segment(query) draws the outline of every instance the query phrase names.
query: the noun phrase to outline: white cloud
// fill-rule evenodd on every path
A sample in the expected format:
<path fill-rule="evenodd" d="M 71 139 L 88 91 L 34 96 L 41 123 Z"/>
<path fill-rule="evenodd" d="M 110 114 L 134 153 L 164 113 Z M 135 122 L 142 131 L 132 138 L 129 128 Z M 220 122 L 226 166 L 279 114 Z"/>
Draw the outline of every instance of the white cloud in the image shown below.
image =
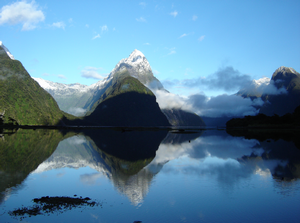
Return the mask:
<path fill-rule="evenodd" d="M 248 94 L 255 95 L 269 94 L 273 95 L 286 94 L 288 93 L 286 89 L 283 87 L 282 87 L 278 89 L 276 86 L 274 81 L 269 78 L 268 78 L 265 77 L 258 80 L 254 80 L 250 83 L 245 86 L 242 90 L 243 91 L 247 92 Z"/>
<path fill-rule="evenodd" d="M 91 39 L 93 40 L 101 37 L 100 34 L 98 34 Z"/>
<path fill-rule="evenodd" d="M 175 48 L 175 47 L 169 49 L 170 52 L 167 54 L 170 55 L 175 54 L 176 53 Z"/>
<path fill-rule="evenodd" d="M 205 35 L 203 35 L 199 37 L 198 40 L 199 41 L 203 41 L 205 37 Z"/>
<path fill-rule="evenodd" d="M 144 43 L 144 45 L 150 45 L 150 43 Z"/>
<path fill-rule="evenodd" d="M 141 22 L 146 22 L 146 19 L 142 17 L 138 18 L 136 18 L 136 21 Z"/>
<path fill-rule="evenodd" d="M 86 24 L 85 27 L 88 28 L 89 28 L 89 24 Z"/>
<path fill-rule="evenodd" d="M 225 116 L 230 117 L 241 116 L 252 115 L 256 115 L 259 110 L 253 106 L 262 106 L 263 102 L 260 98 L 252 101 L 250 98 L 244 98 L 240 96 L 234 95 L 229 95 L 225 94 L 210 98 L 204 95 L 200 94 L 195 95 L 191 95 L 188 100 L 188 104 L 193 107 L 192 111 L 196 112 L 199 116 L 216 117 L 223 117 Z"/>
<path fill-rule="evenodd" d="M 63 75 L 56 75 L 61 79 L 65 79 L 67 78 Z"/>
<path fill-rule="evenodd" d="M 193 15 L 192 20 L 195 21 L 196 21 L 198 17 L 195 15 Z"/>
<path fill-rule="evenodd" d="M 0 10 L 0 25 L 4 24 L 6 23 L 10 25 L 23 24 L 22 29 L 22 31 L 30 30 L 35 29 L 37 24 L 42 21 L 44 21 L 45 17 L 42 11 L 38 9 L 38 5 L 33 0 L 30 4 L 25 1 L 20 1 L 22 2 L 17 2 L 10 4 L 12 5 L 7 5 L 3 6 Z"/>
<path fill-rule="evenodd" d="M 174 19 L 178 14 L 178 13 L 175 9 L 175 11 L 170 13 L 170 15 L 174 16 Z"/>
<path fill-rule="evenodd" d="M 98 73 L 98 71 L 102 68 L 90 67 L 85 67 L 81 72 L 81 76 L 87 78 L 99 79 L 103 79 L 105 77 Z"/>
<path fill-rule="evenodd" d="M 107 31 L 108 31 L 108 29 L 107 25 L 104 25 L 100 27 L 102 32 Z"/>
<path fill-rule="evenodd" d="M 191 88 L 195 87 L 196 88 L 211 90 L 224 90 L 227 92 L 237 91 L 249 85 L 252 81 L 250 75 L 246 74 L 244 74 L 230 66 L 226 66 L 228 67 L 223 67 L 221 68 L 216 72 L 205 77 L 200 77 L 189 79 L 185 79 L 181 81 L 180 80 L 180 85 L 186 87 Z"/>
<path fill-rule="evenodd" d="M 160 108 L 162 109 L 181 108 L 185 110 L 192 110 L 192 108 L 191 104 L 189 104 L 187 99 L 183 97 L 166 91 L 160 90 L 156 90 L 152 89 L 153 92 L 156 96 L 157 103 L 158 103 Z"/>
<path fill-rule="evenodd" d="M 57 23 L 53 23 L 52 26 L 58 28 L 65 29 L 65 25 L 66 26 L 64 22 L 55 22 Z"/>
<path fill-rule="evenodd" d="M 185 33 L 183 34 L 178 38 L 182 38 L 188 35 Z"/>
<path fill-rule="evenodd" d="M 146 2 L 140 2 L 139 5 L 143 8 L 147 7 L 146 6 Z"/>
<path fill-rule="evenodd" d="M 73 19 L 71 18 L 69 18 L 68 22 L 71 23 L 73 22 Z"/>
<path fill-rule="evenodd" d="M 240 96 L 234 95 L 229 95 L 225 94 L 214 97 L 208 97 L 202 94 L 197 94 L 186 97 L 176 95 L 166 91 L 152 89 L 153 93 L 156 95 L 156 99 L 158 104 L 161 109 L 170 109 L 174 108 L 181 109 L 188 111 L 194 112 L 201 116 L 214 117 L 221 117 L 226 116 L 230 117 L 250 115 L 256 115 L 259 110 L 253 106 L 262 106 L 263 102 L 260 98 L 252 101 L 250 98 L 244 98 Z"/>

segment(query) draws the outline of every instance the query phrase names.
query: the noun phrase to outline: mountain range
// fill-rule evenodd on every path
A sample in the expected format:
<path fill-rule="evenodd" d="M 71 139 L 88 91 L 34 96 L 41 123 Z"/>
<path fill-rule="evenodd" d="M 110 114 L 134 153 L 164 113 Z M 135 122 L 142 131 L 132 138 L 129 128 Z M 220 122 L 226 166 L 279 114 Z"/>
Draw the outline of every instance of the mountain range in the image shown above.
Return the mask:
<path fill-rule="evenodd" d="M 51 94 L 57 102 L 61 110 L 74 115 L 78 116 L 85 115 L 86 113 L 91 111 L 94 104 L 103 94 L 107 88 L 108 88 L 112 85 L 113 79 L 117 77 L 120 72 L 126 68 L 129 75 L 139 80 L 143 84 L 153 89 L 164 89 L 162 85 L 158 79 L 154 76 L 151 68 L 149 63 L 144 55 L 139 50 L 135 50 L 127 57 L 129 58 L 121 59 L 115 67 L 110 73 L 107 77 L 101 80 L 96 83 L 89 86 L 83 85 L 78 83 L 74 84 L 65 84 L 57 83 L 41 79 L 42 78 L 32 78 L 39 83 L 41 87 Z"/>
<path fill-rule="evenodd" d="M 284 115 L 288 113 L 293 113 L 296 107 L 300 105 L 300 74 L 292 68 L 282 66 L 275 70 L 275 71 L 270 79 L 266 77 L 258 80 L 259 81 L 254 80 L 251 85 L 246 88 L 240 90 L 237 94 L 245 98 L 250 98 L 253 100 L 259 98 L 263 101 L 263 105 L 260 108 L 260 113 L 270 116 L 276 114 L 280 116 Z"/>
<path fill-rule="evenodd" d="M 121 59 L 107 77 L 90 86 L 78 84 L 66 84 L 56 83 L 38 78 L 34 78 L 43 88 L 53 96 L 62 110 L 68 113 L 78 116 L 82 116 L 87 115 L 84 119 L 90 125 L 94 124 L 99 125 L 130 125 L 146 125 L 146 119 L 149 125 L 158 125 L 158 120 L 161 120 L 160 125 L 166 126 L 171 124 L 174 125 L 205 126 L 204 122 L 199 116 L 194 113 L 180 109 L 164 109 L 162 116 L 158 105 L 155 101 L 155 96 L 152 91 L 167 91 L 160 82 L 153 74 L 150 64 L 143 53 L 135 49 L 127 58 Z M 114 119 L 107 119 L 107 114 L 113 114 Z M 114 111 L 102 108 L 107 108 L 108 104 Z M 117 104 L 121 107 L 113 107 L 112 104 Z M 139 97 L 142 92 L 146 95 Z M 140 94 L 130 93 L 134 91 Z M 119 95 L 122 91 L 125 95 Z M 167 116 L 167 123 L 164 116 Z M 103 104 L 95 110 L 101 103 Z M 122 81 L 124 85 L 128 87 L 123 87 Z M 133 85 L 136 89 L 132 89 Z M 127 110 L 123 110 L 126 106 Z M 126 120 L 127 117 L 132 117 Z M 122 112 L 120 109 L 122 106 Z"/>
<path fill-rule="evenodd" d="M 0 95 L 0 121 L 5 123 L 27 125 L 63 125 L 67 124 L 82 125 L 127 126 L 168 126 L 172 125 L 183 126 L 205 126 L 203 119 L 194 113 L 176 108 L 160 109 L 155 96 L 158 92 L 169 93 L 154 75 L 150 65 L 143 53 L 137 50 L 133 51 L 128 58 L 121 59 L 107 77 L 90 86 L 79 84 L 66 84 L 56 83 L 38 78 L 32 79 L 19 60 L 15 60 L 13 56 L 5 46 L 0 41 Z M 300 103 L 300 74 L 292 68 L 286 67 L 280 67 L 274 73 L 271 79 L 265 77 L 258 80 L 254 80 L 235 94 L 253 100 L 261 100 L 254 106 L 262 113 L 268 115 L 282 115 L 293 112 Z"/>
<path fill-rule="evenodd" d="M 0 115 L 1 123 L 9 124 L 34 125 L 63 125 L 67 124 L 76 125 L 132 126 L 170 126 L 170 122 L 175 123 L 173 119 L 184 118 L 178 122 L 182 125 L 188 125 L 183 120 L 187 120 L 191 117 L 198 117 L 201 125 L 205 125 L 201 118 L 195 114 L 181 110 L 175 112 L 181 115 L 176 117 L 171 115 L 167 117 L 160 109 L 155 96 L 148 87 L 157 90 L 166 91 L 160 82 L 153 74 L 150 66 L 144 55 L 139 50 L 134 50 L 129 57 L 121 60 L 106 78 L 90 86 L 78 84 L 65 85 L 48 81 L 38 78 L 32 79 L 20 62 L 15 60 L 11 53 L 1 42 L 0 49 L 0 92 L 2 96 L 0 103 Z M 84 116 L 86 117 L 76 118 L 68 113 Z M 199 125 L 191 121 L 189 123 L 195 125 Z"/>

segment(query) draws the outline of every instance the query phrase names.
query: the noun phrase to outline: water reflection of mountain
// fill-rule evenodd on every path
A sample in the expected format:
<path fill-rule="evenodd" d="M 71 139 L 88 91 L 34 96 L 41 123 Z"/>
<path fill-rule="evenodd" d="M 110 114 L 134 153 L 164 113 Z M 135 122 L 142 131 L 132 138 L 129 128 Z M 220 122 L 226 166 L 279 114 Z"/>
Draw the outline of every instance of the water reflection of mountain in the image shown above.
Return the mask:
<path fill-rule="evenodd" d="M 155 153 L 161 142 L 166 137 L 167 131 L 119 131 L 106 129 L 94 131 L 90 130 L 84 131 L 84 135 L 79 135 L 66 139 L 59 144 L 55 152 L 34 171 L 41 172 L 64 167 L 77 168 L 88 166 L 93 169 L 109 178 L 119 192 L 126 195 L 134 205 L 140 204 L 143 200 L 149 189 L 154 174 L 143 168 L 151 162 L 155 156 Z M 94 178 L 98 176 L 85 174 L 81 176 L 81 180 L 86 183 L 94 181 Z"/>
<path fill-rule="evenodd" d="M 300 176 L 299 171 L 300 151 L 292 141 L 268 139 L 261 140 L 232 136 L 223 131 L 214 131 L 210 130 L 193 134 L 184 134 L 161 131 L 124 131 L 108 130 L 94 131 L 90 130 L 76 135 L 69 133 L 70 137 L 58 143 L 63 137 L 60 133 L 43 131 L 23 130 L 23 134 L 15 134 L 11 140 L 5 136 L 6 144 L 0 143 L 1 191 L 7 191 L 14 186 L 21 183 L 31 171 L 39 172 L 66 167 L 73 168 L 89 167 L 96 170 L 98 174 L 84 174 L 80 176 L 81 181 L 85 183 L 92 182 L 96 177 L 103 176 L 108 177 L 119 192 L 127 196 L 134 206 L 142 203 L 150 188 L 154 177 L 160 172 L 169 173 L 181 172 L 187 175 L 194 174 L 201 176 L 206 175 L 213 176 L 217 178 L 221 186 L 232 187 L 238 182 L 255 174 L 266 176 L 272 175 L 277 181 L 298 179 Z M 182 158 L 180 169 L 170 161 Z M 1 194 L 3 200 L 5 194 Z M 57 144 L 57 149 L 53 152 Z"/>
<path fill-rule="evenodd" d="M 12 130 L 6 130 L 4 131 L 0 140 L 0 203 L 17 187 L 21 185 L 21 184 L 31 171 L 35 170 L 41 162 L 42 163 L 46 159 L 53 153 L 56 148 L 58 144 L 64 137 L 68 137 L 71 135 L 70 133 L 65 136 L 56 130 L 24 130 L 20 129 L 13 134 Z"/>

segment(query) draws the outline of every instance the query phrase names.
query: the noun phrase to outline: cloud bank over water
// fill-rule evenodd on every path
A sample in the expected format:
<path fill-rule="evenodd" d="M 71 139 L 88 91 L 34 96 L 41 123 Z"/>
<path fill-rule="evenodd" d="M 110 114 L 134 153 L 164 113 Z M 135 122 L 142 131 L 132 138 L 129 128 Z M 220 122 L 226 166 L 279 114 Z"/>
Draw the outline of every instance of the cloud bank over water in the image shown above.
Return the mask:
<path fill-rule="evenodd" d="M 244 98 L 240 96 L 236 95 L 229 95 L 225 94 L 213 97 L 209 97 L 203 94 L 196 94 L 185 97 L 162 91 L 153 91 L 157 98 L 157 101 L 161 109 L 170 109 L 174 108 L 181 109 L 188 111 L 194 112 L 201 116 L 212 117 L 221 117 L 226 116 L 230 117 L 239 116 L 252 115 L 256 115 L 259 111 L 255 106 L 263 106 L 263 101 L 259 98 L 252 101 L 250 98 Z"/>
<path fill-rule="evenodd" d="M 194 112 L 201 116 L 212 117 L 231 117 L 251 115 L 255 115 L 259 112 L 259 108 L 265 103 L 259 98 L 253 100 L 234 94 L 225 94 L 209 97 L 202 93 L 198 93 L 187 96 L 181 96 L 165 91 L 161 91 L 153 90 L 157 98 L 157 101 L 162 109 L 180 108 L 181 109 Z M 230 66 L 229 66 L 218 69 L 218 71 L 205 77 L 201 77 L 189 79 L 179 80 L 175 79 L 171 80 L 166 80 L 162 82 L 166 88 L 181 87 L 190 89 L 194 89 L 197 91 L 202 92 L 202 90 L 222 90 L 226 92 L 241 92 L 248 95 L 260 96 L 264 94 L 275 95 L 288 93 L 284 87 L 278 89 L 275 82 L 269 78 L 265 77 L 254 81 L 249 74 L 244 74 Z"/>

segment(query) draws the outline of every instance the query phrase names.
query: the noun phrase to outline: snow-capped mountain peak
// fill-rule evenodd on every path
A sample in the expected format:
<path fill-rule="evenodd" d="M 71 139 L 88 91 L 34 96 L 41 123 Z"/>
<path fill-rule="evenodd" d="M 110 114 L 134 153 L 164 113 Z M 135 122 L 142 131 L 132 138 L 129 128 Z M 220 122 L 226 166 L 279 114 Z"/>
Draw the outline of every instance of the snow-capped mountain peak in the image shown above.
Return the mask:
<path fill-rule="evenodd" d="M 297 73 L 293 68 L 289 67 L 282 66 L 277 69 L 276 70 L 274 73 L 283 72 L 290 72 L 296 74 Z"/>
<path fill-rule="evenodd" d="M 114 75 L 117 72 L 121 70 L 125 67 L 129 72 L 132 76 L 137 78 L 142 75 L 149 75 L 153 76 L 152 70 L 148 61 L 142 52 L 136 49 L 128 56 L 130 57 L 123 59 L 122 58 L 112 71 L 110 75 Z"/>
<path fill-rule="evenodd" d="M 130 54 L 130 55 L 127 59 L 127 61 L 131 61 L 131 63 L 138 63 L 145 58 L 144 54 L 140 51 L 136 49 Z"/>
<path fill-rule="evenodd" d="M 14 56 L 10 53 L 8 49 L 3 45 L 2 41 L 0 41 L 0 47 L 2 47 L 6 53 L 10 58 L 10 59 L 15 60 Z"/>

